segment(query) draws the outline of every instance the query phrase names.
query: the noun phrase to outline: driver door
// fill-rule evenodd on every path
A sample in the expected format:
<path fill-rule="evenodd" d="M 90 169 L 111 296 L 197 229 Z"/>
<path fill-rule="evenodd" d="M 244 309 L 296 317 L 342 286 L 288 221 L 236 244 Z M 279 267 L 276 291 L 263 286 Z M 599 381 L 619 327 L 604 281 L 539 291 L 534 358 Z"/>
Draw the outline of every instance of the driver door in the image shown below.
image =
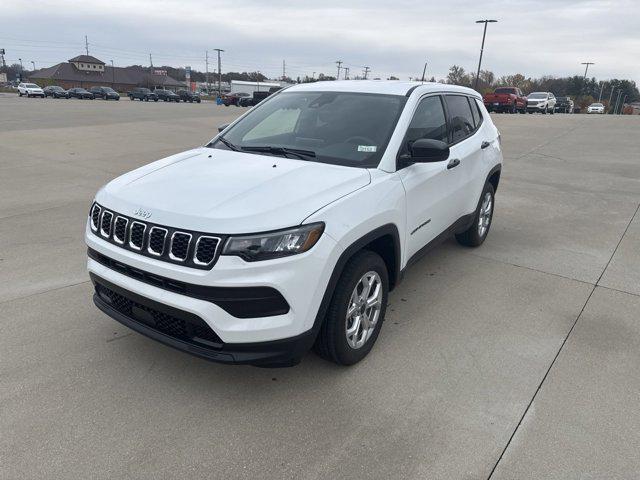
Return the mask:
<path fill-rule="evenodd" d="M 446 229 L 458 218 L 458 202 L 452 197 L 457 190 L 456 183 L 460 181 L 458 168 L 449 168 L 449 160 L 439 162 L 429 163 L 415 163 L 400 169 L 398 173 L 405 189 L 407 231 L 405 236 L 407 257 L 409 259 Z M 409 154 L 409 144 L 420 138 L 439 140 L 449 144 L 446 118 L 442 96 L 433 94 L 420 100 L 406 134 L 400 154 Z"/>

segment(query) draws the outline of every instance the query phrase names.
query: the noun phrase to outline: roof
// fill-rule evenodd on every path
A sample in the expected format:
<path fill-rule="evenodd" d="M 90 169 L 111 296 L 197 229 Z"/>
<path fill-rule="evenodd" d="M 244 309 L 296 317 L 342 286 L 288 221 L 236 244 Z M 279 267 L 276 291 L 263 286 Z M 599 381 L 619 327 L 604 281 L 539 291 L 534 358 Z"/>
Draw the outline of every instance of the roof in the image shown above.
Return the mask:
<path fill-rule="evenodd" d="M 80 55 L 68 60 L 70 62 L 76 62 L 95 63 L 105 65 L 105 63 L 98 59 L 92 56 L 88 55 Z"/>
<path fill-rule="evenodd" d="M 144 68 L 140 66 L 122 67 L 117 67 L 105 66 L 104 71 L 85 71 L 77 69 L 72 63 L 61 63 L 51 67 L 38 70 L 29 74 L 29 79 L 33 80 L 37 79 L 41 79 L 78 82 L 92 82 L 103 83 L 106 85 L 113 83 L 119 84 L 159 86 L 181 87 L 186 84 L 167 75 L 152 75 Z"/>
<path fill-rule="evenodd" d="M 340 81 L 321 81 L 296 85 L 286 90 L 289 91 L 336 91 L 366 93 L 373 93 L 404 96 L 416 92 L 421 95 L 426 93 L 439 92 L 453 92 L 462 93 L 480 98 L 480 94 L 474 90 L 466 87 L 432 82 L 417 82 L 395 81 L 373 80 L 342 80 Z"/>
<path fill-rule="evenodd" d="M 280 83 L 268 82 L 245 81 L 238 80 L 231 80 L 231 84 L 234 85 L 256 86 L 269 86 L 269 87 L 273 86 L 277 87 L 281 86 Z"/>

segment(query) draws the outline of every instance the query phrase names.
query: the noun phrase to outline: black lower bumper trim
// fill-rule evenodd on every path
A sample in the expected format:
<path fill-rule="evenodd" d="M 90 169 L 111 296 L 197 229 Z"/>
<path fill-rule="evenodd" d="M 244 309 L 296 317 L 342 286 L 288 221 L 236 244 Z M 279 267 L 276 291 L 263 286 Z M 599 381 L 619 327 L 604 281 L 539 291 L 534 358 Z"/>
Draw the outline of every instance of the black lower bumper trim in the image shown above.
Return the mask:
<path fill-rule="evenodd" d="M 127 315 L 110 304 L 100 293 L 100 286 L 105 287 L 130 300 L 141 306 L 174 316 L 194 316 L 188 312 L 181 311 L 141 296 L 109 282 L 94 274 L 90 275 L 96 289 L 93 298 L 95 305 L 106 314 L 126 326 L 137 332 L 171 347 L 211 361 L 230 364 L 249 364 L 259 366 L 288 366 L 297 364 L 305 353 L 310 349 L 315 340 L 315 333 L 311 330 L 295 337 L 265 342 L 248 343 L 200 342 L 177 337 L 163 332 L 153 327 L 152 322 L 146 322 L 139 318 L 134 318 L 135 314 Z"/>
<path fill-rule="evenodd" d="M 290 308 L 288 303 L 279 291 L 271 287 L 214 287 L 187 283 L 150 273 L 115 260 L 93 249 L 88 248 L 88 257 L 113 270 L 142 282 L 177 293 L 213 303 L 235 317 L 240 318 L 252 318 L 274 316 L 287 314 Z"/>

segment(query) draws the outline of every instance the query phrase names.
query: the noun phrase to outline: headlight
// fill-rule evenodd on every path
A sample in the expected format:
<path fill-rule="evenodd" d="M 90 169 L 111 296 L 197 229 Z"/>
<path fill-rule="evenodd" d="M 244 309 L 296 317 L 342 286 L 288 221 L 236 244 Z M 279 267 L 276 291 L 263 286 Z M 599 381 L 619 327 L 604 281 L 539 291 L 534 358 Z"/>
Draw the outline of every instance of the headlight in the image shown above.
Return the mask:
<path fill-rule="evenodd" d="M 236 255 L 250 262 L 277 258 L 306 252 L 316 244 L 324 230 L 324 223 L 314 223 L 280 231 L 251 235 L 233 236 L 228 239 L 222 251 L 222 255 Z"/>

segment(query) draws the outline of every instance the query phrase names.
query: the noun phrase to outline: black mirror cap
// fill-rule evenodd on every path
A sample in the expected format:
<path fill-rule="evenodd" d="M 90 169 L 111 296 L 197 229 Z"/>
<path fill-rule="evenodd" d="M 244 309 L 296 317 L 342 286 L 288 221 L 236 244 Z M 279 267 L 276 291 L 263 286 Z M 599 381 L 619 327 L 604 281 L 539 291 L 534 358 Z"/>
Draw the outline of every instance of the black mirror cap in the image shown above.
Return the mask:
<path fill-rule="evenodd" d="M 223 124 L 218 127 L 218 132 L 220 133 L 226 129 L 229 125 L 229 123 L 225 124 Z"/>
<path fill-rule="evenodd" d="M 411 161 L 425 163 L 445 161 L 449 158 L 450 153 L 449 146 L 444 142 L 432 139 L 426 139 L 422 138 L 415 141 L 408 147 L 411 155 Z"/>

